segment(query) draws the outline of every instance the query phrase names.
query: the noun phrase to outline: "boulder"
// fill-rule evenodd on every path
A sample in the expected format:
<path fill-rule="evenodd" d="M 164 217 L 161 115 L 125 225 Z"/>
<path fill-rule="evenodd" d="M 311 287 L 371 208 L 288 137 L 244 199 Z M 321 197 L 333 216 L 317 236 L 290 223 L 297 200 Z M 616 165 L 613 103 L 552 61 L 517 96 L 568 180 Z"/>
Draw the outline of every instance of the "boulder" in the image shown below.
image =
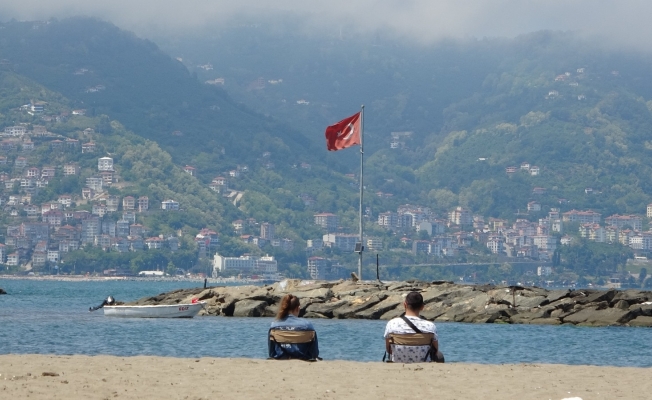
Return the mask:
<path fill-rule="evenodd" d="M 572 323 L 577 325 L 590 326 L 601 326 L 622 325 L 639 315 L 636 311 L 624 310 L 610 308 L 601 310 L 599 310 L 595 307 L 588 307 L 563 318 L 563 323 Z"/>
<path fill-rule="evenodd" d="M 546 319 L 550 318 L 551 312 L 555 309 L 551 308 L 546 308 L 542 309 L 533 309 L 529 310 L 521 311 L 517 309 L 518 313 L 510 317 L 510 322 L 517 324 L 525 324 L 537 319 Z"/>
<path fill-rule="evenodd" d="M 379 319 L 383 315 L 389 311 L 394 309 L 399 308 L 401 312 L 405 309 L 402 305 L 404 300 L 402 295 L 398 294 L 394 294 L 387 297 L 387 298 L 371 307 L 358 313 L 358 318 L 367 319 Z"/>
<path fill-rule="evenodd" d="M 530 308 L 537 307 L 547 302 L 547 298 L 542 296 L 535 296 L 531 297 L 519 296 L 517 294 L 515 307 Z"/>
<path fill-rule="evenodd" d="M 565 298 L 569 296 L 571 290 L 565 289 L 564 290 L 560 290 L 550 291 L 547 296 L 548 303 L 552 303 Z"/>
<path fill-rule="evenodd" d="M 627 301 L 629 305 L 643 303 L 652 300 L 652 293 L 635 289 L 630 289 L 626 290 L 617 292 L 612 300 L 612 304 L 616 303 L 621 300 Z"/>
<path fill-rule="evenodd" d="M 292 293 L 301 300 L 311 300 L 315 301 L 322 302 L 329 300 L 333 297 L 333 291 L 329 288 L 316 288 L 304 291 L 299 291 Z"/>
<path fill-rule="evenodd" d="M 322 314 L 313 312 L 308 312 L 302 317 L 307 318 L 324 319 L 328 319 L 330 318 Z"/>
<path fill-rule="evenodd" d="M 384 294 L 382 295 L 373 295 L 369 297 L 363 298 L 357 298 L 351 301 L 348 301 L 348 304 L 342 306 L 334 310 L 333 315 L 334 317 L 339 319 L 346 318 L 359 318 L 357 314 L 379 303 L 388 296 Z"/>
<path fill-rule="evenodd" d="M 588 296 L 578 298 L 576 299 L 577 303 L 582 304 L 586 304 L 595 303 L 603 301 L 610 302 L 614 298 L 616 294 L 616 290 L 612 289 L 607 291 L 599 291 L 586 295 Z"/>
<path fill-rule="evenodd" d="M 629 321 L 628 325 L 634 327 L 652 327 L 652 317 L 650 316 L 638 316 L 638 317 L 630 321 Z"/>
<path fill-rule="evenodd" d="M 635 304 L 630 306 L 628 310 L 634 311 L 641 315 L 646 316 L 651 316 L 652 318 L 652 302 L 649 303 L 651 304 Z"/>
<path fill-rule="evenodd" d="M 260 300 L 242 300 L 235 303 L 235 307 L 233 312 L 233 316 L 238 317 L 259 317 L 264 316 L 267 306 L 267 302 Z"/>
<path fill-rule="evenodd" d="M 334 301 L 331 301 L 323 303 L 314 303 L 307 306 L 306 310 L 306 314 L 311 313 L 320 314 L 325 316 L 328 318 L 333 318 L 333 312 L 338 308 L 344 306 L 348 304 L 348 302 L 344 300 L 338 300 Z"/>
<path fill-rule="evenodd" d="M 0 288 L 0 295 L 6 295 L 7 293 L 4 289 Z"/>

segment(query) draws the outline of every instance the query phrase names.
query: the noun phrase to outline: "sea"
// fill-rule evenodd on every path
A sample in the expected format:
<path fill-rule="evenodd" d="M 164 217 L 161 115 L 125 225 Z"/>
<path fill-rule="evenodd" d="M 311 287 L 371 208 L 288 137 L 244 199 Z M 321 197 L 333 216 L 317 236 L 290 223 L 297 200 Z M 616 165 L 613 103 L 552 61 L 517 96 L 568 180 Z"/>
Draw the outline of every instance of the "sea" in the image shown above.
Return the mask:
<path fill-rule="evenodd" d="M 66 281 L 0 278 L 0 286 L 10 294 L 0 296 L 0 354 L 112 355 L 119 356 L 147 355 L 177 357 L 238 357 L 263 359 L 267 357 L 267 334 L 271 318 L 200 317 L 189 319 L 128 319 L 103 317 L 103 311 L 89 312 L 89 307 L 98 305 L 109 295 L 121 301 L 130 301 L 176 289 L 203 286 L 199 281 Z M 528 363 L 652 367 L 652 328 L 551 326 L 487 324 L 437 323 L 440 345 L 447 362 L 497 364 Z M 321 320 L 312 320 L 318 334 L 320 354 L 325 360 L 349 360 L 380 363 L 384 353 L 384 321 L 360 320 Z"/>

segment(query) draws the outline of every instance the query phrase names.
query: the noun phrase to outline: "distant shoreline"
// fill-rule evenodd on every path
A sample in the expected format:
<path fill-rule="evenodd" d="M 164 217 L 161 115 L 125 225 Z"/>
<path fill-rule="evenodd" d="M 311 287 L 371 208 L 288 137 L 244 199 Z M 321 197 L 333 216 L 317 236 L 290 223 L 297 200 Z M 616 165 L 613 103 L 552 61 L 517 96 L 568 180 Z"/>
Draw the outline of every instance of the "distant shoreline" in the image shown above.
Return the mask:
<path fill-rule="evenodd" d="M 20 280 L 43 281 L 76 282 L 89 282 L 94 281 L 98 282 L 109 281 L 130 281 L 153 282 L 194 282 L 203 284 L 205 278 L 186 278 L 164 277 L 120 277 L 73 275 L 50 275 L 28 276 L 6 275 L 0 275 L 0 280 Z M 263 280 L 243 279 L 220 279 L 208 278 L 208 285 L 217 284 L 226 284 L 237 283 L 255 285 L 262 284 Z"/>

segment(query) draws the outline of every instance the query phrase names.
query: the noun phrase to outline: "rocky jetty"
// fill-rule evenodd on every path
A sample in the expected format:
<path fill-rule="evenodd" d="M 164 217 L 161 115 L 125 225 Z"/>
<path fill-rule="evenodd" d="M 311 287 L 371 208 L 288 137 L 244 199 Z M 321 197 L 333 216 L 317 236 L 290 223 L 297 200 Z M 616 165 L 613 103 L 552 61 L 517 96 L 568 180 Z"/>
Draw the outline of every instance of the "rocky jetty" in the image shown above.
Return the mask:
<path fill-rule="evenodd" d="M 317 281 L 286 280 L 272 285 L 261 286 L 215 287 L 177 290 L 129 303 L 139 305 L 188 303 L 195 299 L 206 302 L 206 308 L 199 315 L 250 317 L 275 316 L 280 298 L 291 292 L 301 299 L 301 316 L 308 318 L 334 318 L 377 319 L 388 320 L 401 314 L 404 295 L 411 291 L 418 291 L 422 293 L 426 305 L 421 315 L 428 320 L 476 323 L 539 324 L 553 325 L 570 324 L 584 326 L 639 326 L 652 327 L 652 292 L 633 289 L 627 290 L 550 290 L 534 287 L 511 287 L 487 285 L 462 285 L 441 281 L 430 282 L 412 281 L 381 284 L 346 281 L 333 282 Z"/>

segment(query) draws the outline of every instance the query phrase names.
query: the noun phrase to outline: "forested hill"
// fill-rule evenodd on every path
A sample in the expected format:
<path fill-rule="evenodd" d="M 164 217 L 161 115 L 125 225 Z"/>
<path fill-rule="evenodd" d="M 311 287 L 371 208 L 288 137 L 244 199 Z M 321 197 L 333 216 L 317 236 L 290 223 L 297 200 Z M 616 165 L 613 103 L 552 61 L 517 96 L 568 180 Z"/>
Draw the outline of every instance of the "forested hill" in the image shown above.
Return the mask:
<path fill-rule="evenodd" d="M 457 205 L 469 206 L 474 213 L 511 218 L 531 200 L 539 200 L 545 213 L 550 207 L 591 208 L 606 214 L 644 211 L 644 206 L 652 200 L 652 188 L 647 179 L 652 164 L 651 65 L 649 56 L 605 49 L 569 33 L 541 32 L 509 40 L 445 41 L 428 46 L 409 44 L 380 36 L 355 39 L 278 34 L 253 25 L 230 28 L 196 43 L 181 40 L 164 46 L 167 54 L 152 43 L 98 20 L 79 18 L 47 22 L 10 22 L 0 25 L 0 68 L 28 78 L 65 97 L 71 108 L 85 109 L 89 118 L 96 118 L 98 134 L 114 132 L 110 121 L 118 121 L 125 130 L 158 143 L 177 165 L 196 167 L 196 179 L 206 187 L 215 177 L 244 166 L 251 172 L 229 182 L 230 188 L 246 193 L 237 210 L 224 205 L 231 218 L 253 218 L 278 224 L 283 234 L 298 241 L 320 236 L 312 221 L 313 212 L 338 212 L 345 231 L 356 230 L 356 182 L 342 175 L 356 171 L 358 157 L 352 149 L 328 155 L 323 145 L 323 126 L 353 113 L 362 102 L 366 104 L 367 193 L 382 192 L 380 196 L 366 196 L 373 216 L 407 202 L 428 206 L 441 214 Z M 230 98 L 230 94 L 255 108 L 257 113 Z M 223 78 L 224 87 L 203 82 Z M 539 169 L 539 174 L 521 168 L 522 163 Z M 392 132 L 413 132 L 393 139 Z M 517 172 L 507 174 L 508 167 L 516 167 Z"/>
<path fill-rule="evenodd" d="M 316 160 L 324 156 L 311 151 L 311 143 L 300 133 L 269 118 L 265 118 L 232 101 L 224 91 L 200 83 L 181 63 L 163 52 L 154 44 L 121 30 L 109 23 L 87 18 L 76 18 L 45 23 L 12 22 L 4 24 L 0 41 L 0 55 L 13 71 L 30 78 L 55 91 L 62 93 L 78 107 L 86 109 L 90 116 L 103 114 L 120 121 L 137 134 L 157 142 L 166 149 L 170 149 L 175 161 L 188 163 L 195 162 L 200 174 L 212 175 L 220 172 L 215 165 L 234 167 L 238 164 L 252 164 L 267 150 L 280 160 L 299 162 Z M 281 169 L 289 163 L 278 163 Z M 201 152 L 202 158 L 194 159 Z"/>
<path fill-rule="evenodd" d="M 516 212 L 525 210 L 528 201 L 539 200 L 545 210 L 555 206 L 565 210 L 591 208 L 606 214 L 633 212 L 641 214 L 652 199 L 652 189 L 648 181 L 652 147 L 652 122 L 650 113 L 652 94 L 652 56 L 623 49 L 608 48 L 571 32 L 537 32 L 512 39 L 446 40 L 429 45 L 409 43 L 381 34 L 353 37 L 333 31 L 331 36 L 308 35 L 275 26 L 242 23 L 191 38 L 170 40 L 161 39 L 162 46 L 173 55 L 183 57 L 184 63 L 202 79 L 223 78 L 225 88 L 260 111 L 310 127 L 312 131 L 364 102 L 369 189 L 394 195 L 384 203 L 388 210 L 407 200 L 426 205 L 442 213 L 460 203 L 481 214 L 512 218 Z M 541 169 L 536 177 L 520 167 L 523 162 Z M 410 136 L 400 136 L 391 150 L 392 132 L 411 132 Z M 252 82 L 261 76 L 267 85 L 252 89 Z M 543 195 L 532 194 L 535 186 L 546 189 Z M 507 175 L 506 168 L 516 166 L 519 172 Z M 310 103 L 299 106 L 295 103 L 302 98 Z"/>

